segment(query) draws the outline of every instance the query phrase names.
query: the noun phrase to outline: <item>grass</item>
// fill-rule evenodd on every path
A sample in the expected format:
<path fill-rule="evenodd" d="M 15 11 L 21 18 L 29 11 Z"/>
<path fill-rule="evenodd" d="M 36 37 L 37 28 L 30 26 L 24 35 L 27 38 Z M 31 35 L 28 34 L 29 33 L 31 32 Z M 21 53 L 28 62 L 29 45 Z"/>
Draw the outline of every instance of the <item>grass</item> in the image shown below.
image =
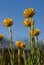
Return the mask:
<path fill-rule="evenodd" d="M 8 48 L 6 48 L 5 50 L 4 48 L 3 55 L 5 64 L 3 65 L 8 65 L 8 63 L 11 65 L 10 60 L 10 56 L 8 50 Z M 18 65 L 18 49 L 15 49 L 14 52 L 14 59 L 15 65 Z M 44 64 L 44 53 L 41 49 L 40 54 L 41 52 L 40 59 L 41 62 L 41 59 L 43 64 L 42 65 Z M 24 65 L 24 60 L 22 56 L 20 58 L 21 62 L 20 65 Z M 29 52 L 30 54 L 30 50 L 25 50 L 26 58 L 27 61 L 28 57 L 27 53 Z M 28 65 L 28 62 L 27 63 Z"/>

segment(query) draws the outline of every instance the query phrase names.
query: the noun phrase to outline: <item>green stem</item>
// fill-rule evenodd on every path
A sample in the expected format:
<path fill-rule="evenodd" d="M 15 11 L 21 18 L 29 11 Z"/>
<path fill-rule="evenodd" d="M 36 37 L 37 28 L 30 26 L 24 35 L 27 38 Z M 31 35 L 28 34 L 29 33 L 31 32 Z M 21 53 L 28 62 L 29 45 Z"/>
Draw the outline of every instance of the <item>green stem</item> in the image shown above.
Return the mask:
<path fill-rule="evenodd" d="M 10 27 L 8 27 L 10 35 L 10 48 L 12 48 L 12 29 L 11 31 Z"/>
<path fill-rule="evenodd" d="M 13 59 L 14 60 L 13 56 L 14 56 L 12 44 L 12 29 L 11 31 L 10 27 L 8 27 L 10 35 L 10 42 L 9 47 L 10 45 L 9 53 L 10 57 L 11 65 L 14 65 Z M 11 51 L 10 52 L 10 50 L 11 50 Z M 12 52 L 12 53 L 11 54 L 11 52 Z"/>
<path fill-rule="evenodd" d="M 26 56 L 24 51 L 23 49 L 23 53 L 24 65 L 27 65 Z"/>
<path fill-rule="evenodd" d="M 38 36 L 36 36 L 36 47 L 38 47 Z"/>
<path fill-rule="evenodd" d="M 2 45 L 0 40 L 0 49 L 2 49 Z"/>
<path fill-rule="evenodd" d="M 31 33 L 30 36 L 30 40 L 29 49 L 31 46 Z M 31 28 L 32 27 L 28 28 L 30 34 Z"/>
<path fill-rule="evenodd" d="M 34 53 L 34 21 L 32 19 L 31 28 L 32 32 L 31 39 L 31 49 L 30 47 L 31 53 Z"/>
<path fill-rule="evenodd" d="M 38 36 L 36 36 L 36 45 L 35 56 L 36 63 L 34 64 L 39 65 L 40 65 L 40 51 L 38 45 Z"/>
<path fill-rule="evenodd" d="M 34 59 L 34 46 L 35 42 L 34 37 L 34 22 L 32 18 L 31 27 L 32 34 L 31 37 L 31 42 L 30 46 L 31 56 L 31 61 L 33 65 Z"/>
<path fill-rule="evenodd" d="M 33 65 L 31 55 L 29 51 L 27 53 L 28 57 L 27 62 L 28 60 L 28 65 Z"/>
<path fill-rule="evenodd" d="M 29 52 L 28 54 L 29 59 L 28 57 L 28 63 L 29 65 L 33 65 L 33 61 L 34 53 L 34 22 L 32 18 L 31 19 L 31 23 L 30 32 L 32 30 L 33 35 L 30 34 L 30 48 L 31 54 Z M 30 56 L 30 57 L 29 58 L 29 56 Z"/>
<path fill-rule="evenodd" d="M 20 49 L 18 47 L 18 65 L 20 65 Z"/>
<path fill-rule="evenodd" d="M 10 57 L 10 59 L 11 65 L 15 65 L 13 63 L 13 57 L 9 49 L 8 49 Z"/>
<path fill-rule="evenodd" d="M 0 65 L 3 65 L 4 61 L 3 63 L 3 50 L 2 45 L 2 41 L 0 41 L 0 60 L 2 64 Z"/>

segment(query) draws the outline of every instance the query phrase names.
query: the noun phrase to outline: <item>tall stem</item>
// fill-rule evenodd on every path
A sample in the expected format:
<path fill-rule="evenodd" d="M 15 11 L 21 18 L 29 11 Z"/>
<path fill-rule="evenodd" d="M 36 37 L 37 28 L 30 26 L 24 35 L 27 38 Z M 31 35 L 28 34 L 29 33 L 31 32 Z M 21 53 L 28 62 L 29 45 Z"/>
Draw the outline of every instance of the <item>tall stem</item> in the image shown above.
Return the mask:
<path fill-rule="evenodd" d="M 1 65 L 3 65 L 4 64 L 3 59 L 3 50 L 2 45 L 2 41 L 0 41 L 0 59 Z"/>
<path fill-rule="evenodd" d="M 31 57 L 32 60 L 31 61 L 33 65 L 34 59 L 34 40 L 35 42 L 34 37 L 34 22 L 32 18 L 31 25 L 32 34 L 31 37 L 31 45 L 30 45 Z"/>
<path fill-rule="evenodd" d="M 2 45 L 0 40 L 0 49 L 2 49 Z"/>
<path fill-rule="evenodd" d="M 38 36 L 36 36 L 36 47 L 38 47 Z"/>
<path fill-rule="evenodd" d="M 10 48 L 12 48 L 12 29 L 11 31 L 10 27 L 8 27 L 10 35 Z"/>
<path fill-rule="evenodd" d="M 30 36 L 30 50 L 32 54 L 31 55 L 29 51 L 28 54 L 28 65 L 33 65 L 33 59 L 34 47 L 33 49 L 34 43 L 34 35 L 29 34 L 31 35 Z M 32 29 L 33 34 L 34 34 L 34 23 L 33 25 L 34 21 L 32 19 L 31 24 L 31 26 L 29 31 L 31 31 Z"/>
<path fill-rule="evenodd" d="M 31 33 L 30 36 L 30 42 L 29 47 L 31 47 Z M 29 28 L 28 26 L 28 30 L 30 34 L 31 28 L 32 27 Z"/>
<path fill-rule="evenodd" d="M 13 58 L 14 60 L 13 56 L 14 56 L 12 45 L 12 29 L 11 31 L 10 27 L 8 27 L 10 35 L 10 42 L 9 46 L 10 48 L 9 53 L 10 57 L 11 65 L 14 65 Z M 12 53 L 11 54 L 11 52 L 12 52 Z"/>
<path fill-rule="evenodd" d="M 28 62 L 27 60 L 28 64 L 29 65 L 33 65 L 31 55 L 29 51 L 27 52 L 28 58 Z"/>
<path fill-rule="evenodd" d="M 35 52 L 36 50 L 35 55 L 36 63 L 34 64 L 39 65 L 40 65 L 40 51 L 38 45 L 38 36 L 36 36 L 36 48 Z"/>
<path fill-rule="evenodd" d="M 18 65 L 20 65 L 20 49 L 18 47 Z"/>
<path fill-rule="evenodd" d="M 23 53 L 24 65 L 27 65 L 26 56 L 24 51 L 23 49 Z"/>
<path fill-rule="evenodd" d="M 34 21 L 32 19 L 31 26 L 32 33 L 31 38 L 31 49 L 30 49 L 32 54 L 33 52 L 34 54 Z"/>

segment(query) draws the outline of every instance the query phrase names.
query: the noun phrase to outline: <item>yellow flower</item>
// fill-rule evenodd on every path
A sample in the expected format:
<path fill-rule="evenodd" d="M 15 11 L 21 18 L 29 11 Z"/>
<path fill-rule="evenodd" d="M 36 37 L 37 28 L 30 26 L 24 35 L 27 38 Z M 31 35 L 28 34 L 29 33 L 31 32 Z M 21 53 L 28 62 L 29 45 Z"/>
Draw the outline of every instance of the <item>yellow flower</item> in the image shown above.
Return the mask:
<path fill-rule="evenodd" d="M 25 18 L 31 17 L 35 14 L 35 10 L 32 8 L 28 8 L 24 10 L 24 14 L 23 12 Z"/>
<path fill-rule="evenodd" d="M 4 20 L 3 23 L 4 26 L 9 27 L 13 25 L 13 21 L 12 18 L 8 18 Z"/>
<path fill-rule="evenodd" d="M 34 30 L 34 36 L 36 36 L 40 34 L 40 30 L 39 29 L 35 29 L 37 30 Z"/>
<path fill-rule="evenodd" d="M 3 34 L 0 34 L 0 40 L 2 40 L 4 36 Z"/>
<path fill-rule="evenodd" d="M 35 29 L 34 32 L 34 36 L 38 36 L 40 34 L 40 30 L 39 29 Z M 30 33 L 32 36 L 33 34 L 32 29 Z"/>
<path fill-rule="evenodd" d="M 19 48 L 21 48 L 22 41 L 16 41 L 16 46 Z"/>
<path fill-rule="evenodd" d="M 34 21 L 33 19 L 29 18 L 27 19 L 25 19 L 24 22 L 24 26 L 29 27 L 31 27 L 31 22 Z"/>
<path fill-rule="evenodd" d="M 24 49 L 26 46 L 27 45 L 23 42 L 21 45 L 22 46 L 20 47 Z"/>
<path fill-rule="evenodd" d="M 16 41 L 16 46 L 19 48 L 25 48 L 26 46 L 26 44 L 24 42 L 20 41 Z"/>

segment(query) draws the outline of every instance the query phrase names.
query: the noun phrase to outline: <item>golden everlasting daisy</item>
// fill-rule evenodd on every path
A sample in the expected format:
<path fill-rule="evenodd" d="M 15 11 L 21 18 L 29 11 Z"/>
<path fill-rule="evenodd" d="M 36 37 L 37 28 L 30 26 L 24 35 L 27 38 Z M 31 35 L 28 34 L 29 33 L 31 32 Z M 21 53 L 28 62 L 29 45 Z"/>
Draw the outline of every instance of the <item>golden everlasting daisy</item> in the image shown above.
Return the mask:
<path fill-rule="evenodd" d="M 21 48 L 22 41 L 16 41 L 16 46 L 19 48 Z"/>
<path fill-rule="evenodd" d="M 8 18 L 4 20 L 3 23 L 4 26 L 9 27 L 13 25 L 13 21 L 12 18 Z"/>
<path fill-rule="evenodd" d="M 39 29 L 35 29 L 34 32 L 34 36 L 38 36 L 40 34 L 40 30 Z M 30 34 L 33 35 L 33 32 L 31 30 Z"/>
<path fill-rule="evenodd" d="M 40 30 L 39 29 L 35 29 L 37 30 L 34 30 L 34 36 L 36 36 L 40 34 Z"/>
<path fill-rule="evenodd" d="M 26 46 L 25 42 L 24 44 L 23 42 L 21 45 L 21 48 L 25 48 Z"/>
<path fill-rule="evenodd" d="M 0 40 L 2 40 L 4 36 L 3 34 L 0 34 Z"/>
<path fill-rule="evenodd" d="M 24 14 L 23 12 L 25 18 L 31 17 L 35 14 L 35 10 L 32 8 L 28 8 L 24 10 Z"/>
<path fill-rule="evenodd" d="M 31 22 L 34 21 L 33 19 L 29 18 L 27 19 L 25 19 L 24 22 L 24 26 L 29 27 L 31 27 Z"/>

